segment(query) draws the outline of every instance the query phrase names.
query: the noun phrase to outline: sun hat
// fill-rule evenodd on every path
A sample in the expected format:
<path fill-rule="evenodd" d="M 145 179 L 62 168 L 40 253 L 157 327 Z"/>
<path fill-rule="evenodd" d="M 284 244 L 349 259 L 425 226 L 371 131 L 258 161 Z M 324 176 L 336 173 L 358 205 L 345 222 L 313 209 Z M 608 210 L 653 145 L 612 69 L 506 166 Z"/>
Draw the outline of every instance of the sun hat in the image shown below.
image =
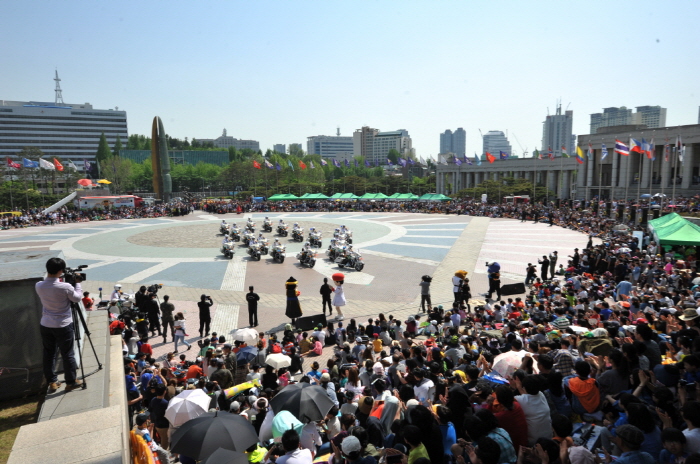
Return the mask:
<path fill-rule="evenodd" d="M 330 382 L 331 379 L 329 374 L 326 372 L 321 375 L 320 380 L 322 382 Z"/>
<path fill-rule="evenodd" d="M 678 318 L 685 321 L 694 319 L 700 316 L 698 313 L 696 309 L 687 309 L 683 311 L 683 314 Z"/>

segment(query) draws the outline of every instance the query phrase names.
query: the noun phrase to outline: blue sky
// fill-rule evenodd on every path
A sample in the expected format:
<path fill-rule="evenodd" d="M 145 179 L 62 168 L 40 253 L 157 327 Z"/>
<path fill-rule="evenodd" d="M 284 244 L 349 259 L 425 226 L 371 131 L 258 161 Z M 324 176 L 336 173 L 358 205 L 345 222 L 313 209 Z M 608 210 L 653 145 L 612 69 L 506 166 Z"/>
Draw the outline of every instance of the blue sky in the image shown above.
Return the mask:
<path fill-rule="evenodd" d="M 4 0 L 0 4 L 0 99 L 54 101 L 53 69 L 58 69 L 66 103 L 92 103 L 97 109 L 118 107 L 128 112 L 129 133 L 148 133 L 153 115 L 162 116 L 167 133 L 176 137 L 216 138 L 225 127 L 233 137 L 259 140 L 264 151 L 275 143 L 305 143 L 309 135 L 333 135 L 339 125 L 344 136 L 365 124 L 383 130 L 408 129 L 418 156 L 436 155 L 441 131 L 463 127 L 467 132 L 467 152 L 482 151 L 479 130 L 507 130 L 516 153 L 521 151 L 513 133 L 530 152 L 541 144 L 542 121 L 559 99 L 574 112 L 574 133 L 588 134 L 589 114 L 610 106 L 660 105 L 668 108 L 667 125 L 697 124 L 700 99 L 698 85 L 700 36 L 697 25 L 700 1 L 599 1 L 577 2 L 516 1 L 188 1 L 38 1 Z"/>

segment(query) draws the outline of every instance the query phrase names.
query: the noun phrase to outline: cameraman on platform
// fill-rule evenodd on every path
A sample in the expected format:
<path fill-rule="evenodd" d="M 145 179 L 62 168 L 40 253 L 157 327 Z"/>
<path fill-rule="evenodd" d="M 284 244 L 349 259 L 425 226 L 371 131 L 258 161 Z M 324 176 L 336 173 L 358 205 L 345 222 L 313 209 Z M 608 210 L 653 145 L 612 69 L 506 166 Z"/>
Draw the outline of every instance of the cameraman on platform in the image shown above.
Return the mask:
<path fill-rule="evenodd" d="M 199 316 L 200 324 L 199 331 L 200 337 L 209 335 L 210 329 L 211 318 L 210 309 L 213 305 L 213 301 L 210 296 L 202 294 L 200 299 L 201 301 L 197 303 L 199 310 Z M 205 335 L 202 334 L 205 329 Z"/>
<path fill-rule="evenodd" d="M 46 262 L 47 276 L 43 281 L 36 283 L 35 289 L 42 302 L 42 317 L 40 323 L 40 330 L 43 346 L 43 368 L 45 377 L 49 385 L 48 392 L 53 393 L 61 386 L 55 371 L 56 351 L 60 351 L 63 361 L 65 373 L 66 391 L 70 391 L 82 385 L 83 381 L 76 379 L 77 366 L 73 351 L 75 335 L 72 314 L 71 303 L 78 303 L 82 299 L 81 278 L 76 275 L 75 280 L 75 287 L 68 283 L 59 281 L 66 268 L 65 260 L 58 258 L 51 258 Z"/>

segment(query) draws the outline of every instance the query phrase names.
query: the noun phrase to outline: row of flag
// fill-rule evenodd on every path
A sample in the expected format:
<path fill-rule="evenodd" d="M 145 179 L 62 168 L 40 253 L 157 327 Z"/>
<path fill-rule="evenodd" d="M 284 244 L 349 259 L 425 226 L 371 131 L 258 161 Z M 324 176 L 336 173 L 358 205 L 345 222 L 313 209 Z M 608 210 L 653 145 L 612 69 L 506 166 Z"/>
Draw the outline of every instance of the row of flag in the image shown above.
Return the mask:
<path fill-rule="evenodd" d="M 24 158 L 23 158 L 21 164 L 12 160 L 11 158 L 7 157 L 6 160 L 7 167 L 13 169 L 19 169 L 23 168 L 34 169 L 40 168 L 55 171 L 64 171 L 64 166 L 54 157 L 52 163 L 40 157 L 38 161 L 34 161 Z M 74 163 L 69 159 L 66 164 L 68 168 L 78 170 Z M 87 160 L 85 163 L 86 170 L 89 169 L 89 163 Z"/>
<path fill-rule="evenodd" d="M 406 159 L 399 157 L 396 164 L 405 167 L 409 165 L 415 165 L 415 160 L 408 158 Z M 297 162 L 299 169 L 304 170 L 308 168 L 312 169 L 317 168 L 311 160 L 308 165 L 300 160 Z M 267 160 L 264 160 L 265 167 L 279 171 L 283 170 L 282 167 L 278 162 L 274 165 Z M 375 167 L 379 166 L 379 163 L 366 160 L 364 162 L 365 167 Z M 257 169 L 262 169 L 262 164 L 254 159 L 253 161 L 253 167 Z M 334 166 L 339 168 L 342 166 L 340 161 L 334 159 L 332 162 Z M 288 166 L 294 171 L 294 165 L 291 160 L 287 159 Z M 345 159 L 343 164 L 347 167 L 352 166 L 349 160 Z M 328 164 L 326 160 L 321 159 L 321 166 L 327 166 Z M 392 166 L 395 164 L 391 160 L 387 158 L 387 165 Z M 354 159 L 354 167 L 359 167 L 359 162 Z"/>

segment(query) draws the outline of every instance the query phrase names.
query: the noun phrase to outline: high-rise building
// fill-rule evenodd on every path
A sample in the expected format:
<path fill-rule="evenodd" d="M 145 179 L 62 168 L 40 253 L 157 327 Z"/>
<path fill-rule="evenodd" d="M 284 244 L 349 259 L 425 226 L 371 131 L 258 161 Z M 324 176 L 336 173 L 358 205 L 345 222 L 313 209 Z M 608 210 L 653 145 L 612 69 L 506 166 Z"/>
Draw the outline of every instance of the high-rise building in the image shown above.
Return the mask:
<path fill-rule="evenodd" d="M 231 136 L 228 136 L 225 128 L 221 136 L 213 140 L 214 147 L 219 148 L 225 148 L 234 147 L 238 150 L 246 149 L 250 149 L 256 151 L 256 152 L 260 150 L 259 142 L 254 140 L 249 140 L 237 139 Z"/>
<path fill-rule="evenodd" d="M 572 138 L 573 122 L 573 111 L 566 111 L 563 115 L 559 104 L 555 115 L 548 115 L 543 123 L 543 131 L 541 151 L 545 152 L 551 148 L 553 153 L 558 156 L 562 153 L 562 145 L 566 148 L 568 155 L 573 156 L 575 143 Z"/>
<path fill-rule="evenodd" d="M 290 154 L 295 153 L 299 153 L 297 152 L 303 151 L 302 144 L 300 143 L 293 143 L 289 144 L 289 152 Z"/>
<path fill-rule="evenodd" d="M 449 129 L 440 134 L 440 154 L 453 153 L 459 156 L 464 156 L 466 153 L 466 131 L 461 127 L 453 132 Z"/>
<path fill-rule="evenodd" d="M 402 156 L 407 156 L 413 154 L 412 141 L 407 130 L 403 129 L 398 129 L 400 130 L 387 132 L 378 132 L 373 138 L 373 145 L 372 156 L 368 158 L 370 162 L 378 164 L 386 164 L 386 160 L 390 150 L 394 149 L 399 152 Z"/>
<path fill-rule="evenodd" d="M 356 157 L 360 156 L 369 159 L 372 157 L 373 149 L 373 138 L 380 130 L 372 128 L 368 126 L 364 126 L 360 129 L 357 129 L 353 134 L 353 153 Z"/>
<path fill-rule="evenodd" d="M 274 144 L 273 147 L 273 151 L 281 154 L 285 154 L 286 152 L 286 145 L 284 144 Z"/>
<path fill-rule="evenodd" d="M 511 156 L 512 151 L 512 147 L 503 131 L 488 131 L 483 137 L 483 153 L 489 152 L 490 153 L 498 158 L 501 151 Z"/>
<path fill-rule="evenodd" d="M 667 109 L 659 106 L 638 106 L 636 114 L 632 110 L 623 106 L 621 107 L 614 107 L 604 108 L 602 113 L 597 113 L 591 114 L 590 123 L 590 134 L 596 134 L 598 129 L 602 127 L 607 127 L 629 125 L 639 125 L 643 124 L 650 128 L 656 128 L 665 127 L 666 123 L 666 115 Z"/>
<path fill-rule="evenodd" d="M 349 136 L 312 136 L 307 138 L 307 153 L 320 155 L 321 157 L 334 159 L 339 158 L 345 159 L 346 158 L 353 155 L 353 137 Z"/>
<path fill-rule="evenodd" d="M 64 104 L 61 100 L 57 102 L 12 101 L 0 100 L 0 158 L 17 155 L 24 147 L 37 147 L 48 157 L 59 157 L 72 160 L 77 163 L 94 159 L 103 132 L 110 147 L 114 147 L 118 135 L 125 146 L 128 138 L 126 112 L 115 109 L 102 110 L 94 109 L 90 103 L 78 104 Z"/>

